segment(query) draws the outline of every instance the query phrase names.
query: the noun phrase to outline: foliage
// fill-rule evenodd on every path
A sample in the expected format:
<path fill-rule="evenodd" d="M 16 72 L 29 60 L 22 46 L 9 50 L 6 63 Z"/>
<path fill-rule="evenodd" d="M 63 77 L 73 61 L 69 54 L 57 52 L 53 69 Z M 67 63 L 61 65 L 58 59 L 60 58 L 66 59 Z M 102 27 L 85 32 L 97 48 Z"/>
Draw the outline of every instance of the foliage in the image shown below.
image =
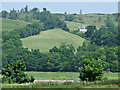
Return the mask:
<path fill-rule="evenodd" d="M 50 29 L 54 29 L 54 28 L 58 27 L 66 31 L 69 31 L 69 29 L 64 21 L 63 20 L 61 24 L 61 21 L 58 17 L 51 14 L 49 10 L 48 12 L 46 8 L 43 8 L 43 10 L 41 13 L 37 7 L 35 7 L 29 11 L 28 8 L 27 4 L 25 7 L 26 8 L 21 8 L 20 12 L 18 9 L 18 11 L 14 10 L 14 9 L 9 12 L 11 13 L 5 12 L 7 11 L 2 11 L 3 14 L 2 15 L 3 18 L 7 18 L 7 15 L 9 19 L 14 19 L 14 20 L 18 19 L 19 20 L 23 20 L 27 22 L 31 22 L 37 20 L 38 20 L 44 24 L 45 25 L 44 30 Z"/>
<path fill-rule="evenodd" d="M 91 25 L 86 27 L 87 31 L 88 32 L 85 32 L 86 37 L 91 37 L 95 30 L 96 30 L 96 26 L 93 26 Z"/>
<path fill-rule="evenodd" d="M 7 18 L 8 14 L 8 12 L 4 10 L 3 12 L 2 10 L 2 18 Z"/>
<path fill-rule="evenodd" d="M 65 21 L 73 21 L 74 19 L 74 18 L 71 14 L 70 16 L 66 15 L 65 17 Z"/>
<path fill-rule="evenodd" d="M 15 21 L 18 17 L 18 13 L 17 15 L 16 9 L 15 11 L 14 9 L 10 11 L 9 15 L 9 19 L 15 19 Z"/>
<path fill-rule="evenodd" d="M 114 27 L 114 23 L 113 22 L 110 18 L 111 17 L 107 17 L 107 19 L 105 21 L 106 27 Z"/>
<path fill-rule="evenodd" d="M 117 38 L 118 30 L 117 28 L 107 28 L 104 27 L 100 28 L 100 29 L 95 31 L 92 35 L 91 38 L 91 42 L 97 45 L 102 46 L 106 46 L 104 45 L 111 46 L 116 46 L 118 42 L 118 36 Z"/>
<path fill-rule="evenodd" d="M 94 60 L 90 61 L 89 59 L 86 59 L 82 61 L 82 65 L 84 65 L 80 68 L 79 69 L 80 73 L 80 77 L 81 81 L 91 81 L 102 80 L 104 67 L 102 64 L 102 62 L 99 58 L 99 60 Z"/>
<path fill-rule="evenodd" d="M 120 83 L 118 80 L 104 80 L 106 81 L 92 82 L 71 82 L 73 81 L 67 82 L 69 81 L 63 82 L 50 82 L 52 81 L 46 82 L 36 82 L 28 84 L 24 84 L 20 85 L 19 84 L 15 85 L 17 84 L 12 84 L 13 89 L 14 88 L 18 88 L 22 89 L 23 87 L 26 88 L 34 88 L 32 89 L 37 88 L 47 88 L 45 89 L 52 88 L 52 89 L 55 88 L 53 89 L 60 88 L 64 88 L 62 89 L 66 88 L 67 89 L 71 88 L 75 90 L 78 90 L 79 87 L 79 89 L 82 88 L 102 88 L 100 89 L 104 88 L 108 89 L 106 88 L 110 89 L 111 88 L 118 89 L 118 86 L 120 86 L 119 82 Z M 11 88 L 11 85 L 7 84 L 3 84 L 2 87 L 3 89 L 10 88 Z"/>
<path fill-rule="evenodd" d="M 26 77 L 28 76 L 23 72 L 26 70 L 25 65 L 25 63 L 19 60 L 17 61 L 13 62 L 15 63 L 11 63 L 7 65 L 5 65 L 2 69 L 2 76 L 3 74 L 2 81 L 3 83 L 7 82 L 8 83 L 20 83 L 33 82 L 34 81 L 34 77 L 32 75 L 30 79 L 30 77 Z"/>
<path fill-rule="evenodd" d="M 74 38 L 75 37 L 68 33 L 68 32 L 63 31 L 62 32 L 58 29 L 55 31 L 54 29 L 52 29 L 53 30 L 53 32 L 45 31 L 45 32 L 50 32 L 45 35 L 40 33 L 41 31 L 48 30 L 49 28 L 60 28 L 64 30 L 69 31 L 65 22 L 60 19 L 60 18 L 53 14 L 52 14 L 50 12 L 44 9 L 41 13 L 38 8 L 36 7 L 29 11 L 27 10 L 29 8 L 26 6 L 24 9 L 21 9 L 21 11 L 11 10 L 7 18 L 15 19 L 14 21 L 17 19 L 19 20 L 31 21 L 31 22 L 34 22 L 32 24 L 29 24 L 26 26 L 25 27 L 19 26 L 19 23 L 18 23 L 18 26 L 17 23 L 13 24 L 14 25 L 14 28 L 12 29 L 17 28 L 14 30 L 11 29 L 12 31 L 4 31 L 2 32 L 2 43 L 3 43 L 2 48 L 3 49 L 2 57 L 3 57 L 3 66 L 18 60 L 24 61 L 26 65 L 26 69 L 27 71 L 52 71 L 55 72 L 55 71 L 78 71 L 78 68 L 82 66 L 82 62 L 84 59 L 92 60 L 92 59 L 97 60 L 98 58 L 102 60 L 103 63 L 103 65 L 107 65 L 107 67 L 104 70 L 113 72 L 118 71 L 118 55 L 120 54 L 117 52 L 117 50 L 119 46 L 117 46 L 119 44 L 117 43 L 117 37 L 118 32 L 117 32 L 117 27 L 107 27 L 107 28 L 103 27 L 98 30 L 97 31 L 95 26 L 88 26 L 88 32 L 85 33 L 80 33 L 81 32 L 76 31 L 72 33 L 79 35 L 78 38 Z M 50 49 L 48 53 L 41 53 L 39 49 L 30 50 L 30 49 L 23 47 L 22 41 L 20 40 L 21 38 L 25 38 L 26 39 L 26 37 L 32 36 L 37 39 L 37 43 L 39 44 L 37 48 L 44 46 L 45 48 L 42 49 L 48 48 L 47 50 Z M 44 40 L 43 40 L 41 38 L 42 42 L 41 42 L 38 40 L 39 38 L 38 36 L 33 36 L 33 35 L 38 35 L 38 34 L 43 37 L 42 35 L 44 35 Z M 70 22 L 71 23 L 71 27 L 75 28 L 75 27 L 78 28 L 79 25 L 80 25 L 79 23 L 74 23 L 75 25 L 74 27 L 72 25 L 73 22 Z M 89 41 L 90 40 L 90 42 L 86 42 L 86 41 L 83 43 L 84 39 L 80 39 L 79 36 L 81 36 L 87 39 L 87 41 Z M 34 40 L 30 39 L 29 43 L 27 42 L 29 45 L 33 46 L 34 44 L 32 43 L 35 39 Z M 59 47 L 60 43 L 65 42 L 72 43 L 73 44 L 73 46 L 71 44 L 63 44 Z M 6 28 L 8 26 L 8 28 L 7 29 L 9 30 L 11 24 L 5 25 Z M 75 46 L 76 49 L 76 46 L 78 47 L 77 52 L 74 48 L 73 46 Z M 79 46 L 79 47 L 77 45 L 83 43 L 83 46 Z M 83 17 L 83 15 L 80 15 L 81 18 L 85 21 Z M 92 17 L 93 18 L 93 16 L 88 16 L 87 14 L 86 17 Z M 73 17 L 77 17 L 77 15 L 75 15 Z M 101 19 L 101 23 L 102 23 L 103 19 Z M 56 47 L 52 48 L 53 46 L 56 46 Z M 22 27 L 22 28 L 18 28 L 18 27 Z M 53 41 L 53 37 L 55 41 Z M 76 45 L 74 45 L 74 43 L 76 43 Z M 98 21 L 98 18 L 97 18 L 97 21 Z M 46 43 L 49 43 L 49 44 L 46 44 Z M 27 16 L 29 16 L 28 18 Z M 106 16 L 104 18 L 106 18 Z M 91 25 L 93 25 L 92 23 Z M 44 40 L 46 40 L 45 42 Z M 78 42 L 76 43 L 76 41 Z M 56 42 L 58 43 L 56 44 Z M 70 16 L 70 15 L 67 15 Z M 88 23 L 88 21 L 87 22 Z"/>

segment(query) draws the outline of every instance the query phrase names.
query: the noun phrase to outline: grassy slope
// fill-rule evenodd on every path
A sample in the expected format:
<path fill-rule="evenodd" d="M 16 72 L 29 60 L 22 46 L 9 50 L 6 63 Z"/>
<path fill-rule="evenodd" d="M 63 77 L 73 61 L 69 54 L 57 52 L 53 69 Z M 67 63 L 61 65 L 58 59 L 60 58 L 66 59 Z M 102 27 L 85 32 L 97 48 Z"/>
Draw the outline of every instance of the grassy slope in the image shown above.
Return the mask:
<path fill-rule="evenodd" d="M 75 47 L 76 48 L 83 43 L 84 39 L 78 36 L 67 32 L 60 29 L 51 29 L 53 30 L 43 31 L 38 35 L 33 36 L 22 39 L 21 39 L 23 43 L 23 46 L 28 48 L 31 49 L 40 49 L 41 52 L 49 52 L 47 51 L 55 46 L 60 47 L 58 46 L 62 43 L 69 43 L 74 45 Z"/>
<path fill-rule="evenodd" d="M 5 31 L 9 31 L 19 28 L 21 28 L 27 25 L 29 23 L 22 21 L 18 20 L 14 20 L 2 18 L 2 30 Z"/>
<path fill-rule="evenodd" d="M 87 26 L 87 24 L 83 24 L 75 22 L 65 21 L 67 25 L 70 30 L 71 31 L 78 30 L 78 27 L 81 27 L 82 29 L 83 25 Z"/>

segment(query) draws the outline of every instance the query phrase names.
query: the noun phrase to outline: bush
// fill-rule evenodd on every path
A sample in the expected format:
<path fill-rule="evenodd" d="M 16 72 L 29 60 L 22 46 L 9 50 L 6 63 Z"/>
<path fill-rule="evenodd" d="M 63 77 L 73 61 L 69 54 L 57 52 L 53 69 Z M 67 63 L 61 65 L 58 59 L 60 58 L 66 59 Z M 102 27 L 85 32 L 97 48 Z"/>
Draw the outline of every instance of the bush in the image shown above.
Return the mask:
<path fill-rule="evenodd" d="M 2 68 L 2 76 L 3 74 L 2 81 L 4 83 L 20 83 L 33 82 L 35 80 L 33 76 L 32 75 L 30 79 L 24 72 L 26 70 L 25 65 L 25 63 L 19 60 L 17 61 L 16 61 L 7 65 Z"/>
<path fill-rule="evenodd" d="M 80 77 L 81 81 L 91 81 L 102 80 L 103 76 L 103 71 L 105 66 L 103 66 L 101 60 L 94 60 L 94 58 L 91 62 L 89 59 L 85 59 L 85 61 L 84 59 L 82 65 L 83 63 L 83 67 L 79 68 L 80 74 L 79 79 Z"/>

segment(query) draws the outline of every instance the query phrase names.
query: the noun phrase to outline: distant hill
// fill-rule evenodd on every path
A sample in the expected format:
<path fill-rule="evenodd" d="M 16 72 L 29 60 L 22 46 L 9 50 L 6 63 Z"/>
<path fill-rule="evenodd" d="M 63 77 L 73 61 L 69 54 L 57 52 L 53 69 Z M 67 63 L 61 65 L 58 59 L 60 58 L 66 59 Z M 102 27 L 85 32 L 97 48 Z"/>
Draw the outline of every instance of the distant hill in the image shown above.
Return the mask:
<path fill-rule="evenodd" d="M 82 27 L 83 25 L 87 26 L 88 25 L 94 25 L 98 28 L 102 27 L 100 26 L 105 26 L 105 20 L 108 18 L 110 18 L 116 27 L 118 24 L 118 14 L 117 13 L 115 14 L 104 14 L 96 13 L 92 13 L 90 14 L 80 14 L 82 15 L 76 14 L 77 15 L 71 14 L 53 14 L 59 17 L 60 19 L 65 21 L 65 17 L 67 17 L 72 16 L 73 20 L 69 21 L 66 21 L 68 28 L 70 28 L 70 31 L 76 30 L 79 28 L 77 27 Z"/>
<path fill-rule="evenodd" d="M 30 23 L 24 21 L 18 20 L 14 20 L 10 19 L 2 18 L 2 30 L 5 31 L 10 31 L 16 29 L 21 28 L 27 25 L 28 24 Z"/>
<path fill-rule="evenodd" d="M 38 35 L 32 36 L 22 39 L 21 38 L 24 47 L 26 47 L 30 49 L 40 49 L 41 52 L 48 52 L 49 50 L 50 49 L 54 47 L 55 46 L 59 47 L 61 44 L 61 43 L 65 43 L 74 44 L 72 45 L 76 47 L 74 48 L 76 48 L 81 45 L 83 44 L 81 43 L 83 43 L 85 39 L 82 38 L 78 36 L 67 32 L 62 30 L 63 29 L 52 29 L 47 31 L 43 31 Z"/>

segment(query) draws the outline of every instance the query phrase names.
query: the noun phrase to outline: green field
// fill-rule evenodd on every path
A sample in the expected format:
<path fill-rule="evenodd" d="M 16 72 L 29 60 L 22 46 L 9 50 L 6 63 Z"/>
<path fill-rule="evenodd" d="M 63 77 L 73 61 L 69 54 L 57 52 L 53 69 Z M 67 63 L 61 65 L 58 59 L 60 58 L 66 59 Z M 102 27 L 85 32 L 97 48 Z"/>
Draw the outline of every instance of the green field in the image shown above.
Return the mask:
<path fill-rule="evenodd" d="M 2 84 L 2 88 L 20 88 L 18 89 L 23 88 L 25 89 L 26 87 L 26 89 L 31 88 L 29 89 L 34 88 L 32 89 L 37 88 L 42 88 L 39 90 L 46 90 L 48 88 L 51 90 L 53 90 L 54 87 L 55 89 L 58 88 L 63 88 L 59 90 L 66 90 L 67 87 L 67 90 L 69 90 L 69 88 L 73 88 L 73 90 L 79 90 L 79 88 L 89 88 L 87 89 L 92 88 L 90 89 L 95 88 L 95 89 L 96 90 L 96 88 L 102 88 L 103 90 L 112 90 L 110 89 L 115 90 L 120 90 L 118 88 L 120 85 L 118 81 L 116 80 L 106 80 L 108 81 L 93 82 L 35 82 L 31 83 L 17 84 Z M 108 88 L 107 89 L 103 89 L 104 88 Z"/>
<path fill-rule="evenodd" d="M 55 46 L 59 47 L 61 44 L 61 43 L 65 43 L 74 44 L 72 45 L 76 48 L 81 45 L 83 44 L 81 43 L 83 43 L 85 39 L 82 38 L 78 36 L 67 32 L 60 29 L 50 29 L 52 30 L 43 31 L 38 35 L 32 36 L 22 39 L 21 38 L 24 47 L 26 47 L 30 49 L 40 49 L 41 52 L 48 52 L 49 50 L 50 49 L 54 47 Z"/>
<path fill-rule="evenodd" d="M 107 77 L 109 78 L 107 79 L 112 79 L 108 77 L 117 77 L 117 79 L 116 78 L 113 80 L 107 80 L 92 82 L 77 82 L 77 80 L 74 82 L 67 81 L 67 80 L 75 80 L 75 78 L 79 78 L 79 73 L 75 72 L 26 72 L 25 73 L 29 75 L 27 76 L 31 76 L 31 75 L 35 77 L 37 81 L 38 80 L 66 80 L 66 81 L 66 82 L 49 81 L 48 82 L 40 81 L 39 81 L 31 83 L 15 84 L 2 84 L 2 88 L 74 88 L 76 90 L 76 89 L 78 90 L 78 88 L 118 88 L 120 85 L 120 81 L 117 80 L 118 78 L 118 73 L 105 73 L 104 76 Z"/>
<path fill-rule="evenodd" d="M 8 19 L 2 18 L 2 30 L 5 31 L 9 31 L 20 28 L 25 27 L 28 23 L 23 21 L 17 20 Z"/>
<path fill-rule="evenodd" d="M 65 21 L 67 25 L 70 30 L 71 31 L 78 30 L 79 26 L 81 28 L 84 26 L 82 25 L 88 26 L 86 24 L 83 24 L 75 22 Z"/>
<path fill-rule="evenodd" d="M 27 76 L 31 76 L 31 75 L 35 77 L 36 80 L 73 80 L 78 81 L 79 79 L 79 73 L 75 72 L 24 72 L 29 75 Z M 112 79 L 118 79 L 118 73 L 106 73 L 105 72 L 104 77 L 106 77 L 111 80 Z"/>

